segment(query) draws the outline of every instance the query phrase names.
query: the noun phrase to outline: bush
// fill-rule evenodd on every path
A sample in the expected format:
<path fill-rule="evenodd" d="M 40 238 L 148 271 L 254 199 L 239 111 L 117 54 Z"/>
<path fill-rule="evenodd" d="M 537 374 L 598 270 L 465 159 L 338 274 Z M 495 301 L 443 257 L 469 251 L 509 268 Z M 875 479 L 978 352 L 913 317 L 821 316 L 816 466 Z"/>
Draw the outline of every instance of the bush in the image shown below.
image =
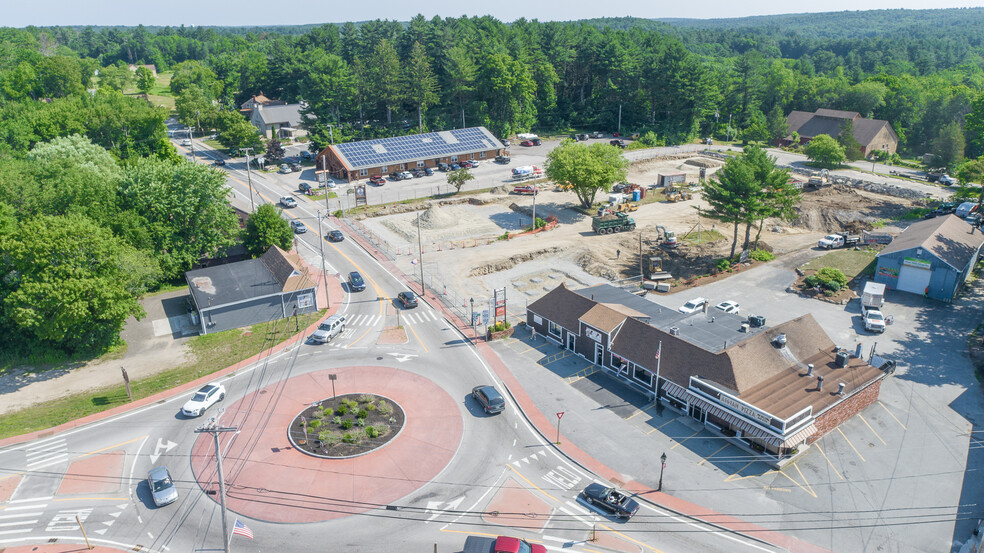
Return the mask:
<path fill-rule="evenodd" d="M 333 216 L 337 218 L 343 218 L 344 214 L 343 210 L 337 210 L 333 212 Z"/>
<path fill-rule="evenodd" d="M 749 255 L 751 259 L 762 262 L 767 262 L 775 259 L 775 255 L 767 250 L 752 250 Z"/>
<path fill-rule="evenodd" d="M 558 219 L 556 215 L 551 214 L 547 217 L 546 221 L 548 224 L 558 222 Z"/>
<path fill-rule="evenodd" d="M 339 413 L 337 414 L 343 416 L 348 413 L 349 409 L 348 405 L 343 402 L 338 408 L 336 412 Z"/>
<path fill-rule="evenodd" d="M 335 424 L 338 425 L 342 424 L 342 420 L 341 416 L 335 416 L 332 421 L 334 425 Z"/>
<path fill-rule="evenodd" d="M 345 443 L 351 444 L 356 442 L 357 440 L 356 436 L 351 433 L 345 433 L 342 437 L 342 441 Z"/>
<path fill-rule="evenodd" d="M 356 420 L 356 425 L 360 427 L 364 427 L 366 423 L 366 422 L 364 418 L 360 418 Z"/>
<path fill-rule="evenodd" d="M 726 271 L 731 268 L 732 262 L 730 258 L 723 258 L 718 260 L 715 264 L 716 268 L 720 271 Z"/>
<path fill-rule="evenodd" d="M 534 229 L 543 228 L 546 224 L 546 223 L 543 218 L 537 217 L 535 220 L 534 225 Z"/>
<path fill-rule="evenodd" d="M 368 403 L 370 404 L 366 405 L 365 409 L 370 412 L 376 410 L 376 405 L 373 403 Z"/>
<path fill-rule="evenodd" d="M 389 427 L 384 424 L 376 424 L 369 427 L 374 430 L 377 436 L 383 436 L 389 432 Z M 368 435 L 368 429 L 367 432 Z"/>
<path fill-rule="evenodd" d="M 318 433 L 318 440 L 324 445 L 336 445 L 341 440 L 341 436 L 336 432 L 326 430 Z"/>
<path fill-rule="evenodd" d="M 343 429 L 347 430 L 351 429 L 354 425 L 354 421 L 351 419 L 346 419 L 344 420 L 343 420 L 341 425 Z"/>
<path fill-rule="evenodd" d="M 329 407 L 325 407 L 323 411 L 324 416 L 329 418 L 333 416 L 334 414 L 334 409 L 333 409 Z"/>
<path fill-rule="evenodd" d="M 322 410 L 318 409 L 317 409 L 312 413 L 312 417 L 315 419 L 322 419 L 324 416 L 325 418 L 325 414 Z"/>
<path fill-rule="evenodd" d="M 486 329 L 490 332 L 498 332 L 506 330 L 512 326 L 509 321 L 499 321 Z"/>
<path fill-rule="evenodd" d="M 369 414 L 368 410 L 364 409 L 360 409 L 357 414 L 358 419 L 365 419 L 368 415 Z"/>
<path fill-rule="evenodd" d="M 387 416 L 393 413 L 393 407 L 385 401 L 380 401 L 378 406 L 378 410 L 382 415 Z"/>
<path fill-rule="evenodd" d="M 374 398 L 374 396 L 367 394 L 361 394 L 358 399 L 359 403 L 369 403 L 373 402 Z"/>
<path fill-rule="evenodd" d="M 367 437 L 373 439 L 379 437 L 379 432 L 375 426 L 370 426 L 366 428 L 365 429 L 365 433 Z"/>
<path fill-rule="evenodd" d="M 312 430 L 317 430 L 322 424 L 322 420 L 316 420 L 318 419 L 310 421 L 307 425 L 307 427 Z"/>
<path fill-rule="evenodd" d="M 819 287 L 829 293 L 826 295 L 830 295 L 847 286 L 848 280 L 844 273 L 838 269 L 830 267 L 824 267 L 814 274 L 804 279 L 805 285 L 809 287 Z"/>

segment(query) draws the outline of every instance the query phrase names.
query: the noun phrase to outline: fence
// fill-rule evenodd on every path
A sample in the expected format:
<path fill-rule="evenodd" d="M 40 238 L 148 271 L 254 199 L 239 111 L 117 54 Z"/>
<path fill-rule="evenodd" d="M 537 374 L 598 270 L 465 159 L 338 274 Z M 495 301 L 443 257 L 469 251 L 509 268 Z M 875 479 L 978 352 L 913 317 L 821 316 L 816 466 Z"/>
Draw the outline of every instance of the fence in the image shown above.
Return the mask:
<path fill-rule="evenodd" d="M 633 162 L 653 159 L 658 157 L 689 153 L 696 153 L 704 147 L 697 144 L 684 145 L 652 148 L 648 149 L 630 150 L 623 152 L 623 156 L 628 160 Z"/>

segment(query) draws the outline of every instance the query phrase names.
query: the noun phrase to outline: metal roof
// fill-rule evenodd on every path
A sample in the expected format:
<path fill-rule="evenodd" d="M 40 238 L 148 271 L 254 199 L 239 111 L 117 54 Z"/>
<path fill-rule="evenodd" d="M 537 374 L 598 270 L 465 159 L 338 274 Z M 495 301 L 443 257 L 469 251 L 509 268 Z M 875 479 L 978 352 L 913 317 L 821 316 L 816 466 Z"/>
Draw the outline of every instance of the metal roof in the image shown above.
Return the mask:
<path fill-rule="evenodd" d="M 415 135 L 411 135 L 339 144 L 331 146 L 341 161 L 350 169 L 361 169 L 443 157 L 505 148 L 485 127 L 473 127 Z"/>

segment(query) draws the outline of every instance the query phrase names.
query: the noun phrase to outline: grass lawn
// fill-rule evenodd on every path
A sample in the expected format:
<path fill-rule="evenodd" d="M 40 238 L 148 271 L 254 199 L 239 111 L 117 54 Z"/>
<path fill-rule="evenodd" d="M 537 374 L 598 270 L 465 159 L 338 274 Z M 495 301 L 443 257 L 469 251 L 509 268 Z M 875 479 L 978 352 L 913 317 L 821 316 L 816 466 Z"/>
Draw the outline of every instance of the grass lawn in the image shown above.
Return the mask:
<path fill-rule="evenodd" d="M 695 230 L 682 237 L 681 240 L 694 244 L 699 244 L 711 242 L 726 238 L 723 234 L 715 230 L 701 229 L 698 237 L 698 230 Z"/>
<path fill-rule="evenodd" d="M 155 84 L 148 93 L 149 100 L 155 105 L 162 105 L 173 112 L 175 109 L 175 100 L 169 88 L 171 79 L 173 73 L 169 72 L 158 73 Z M 125 90 L 124 93 L 128 95 L 137 95 L 139 92 L 136 87 L 136 81 L 134 78 L 130 83 Z"/>
<path fill-rule="evenodd" d="M 832 251 L 820 257 L 813 260 L 801 267 L 802 271 L 817 271 L 822 268 L 829 267 L 841 270 L 848 279 L 853 279 L 862 274 L 874 274 L 876 264 L 875 259 L 877 251 L 869 248 L 855 250 L 851 248 Z"/>
<path fill-rule="evenodd" d="M 264 350 L 286 339 L 295 333 L 295 328 L 305 328 L 324 314 L 323 310 L 316 313 L 298 316 L 298 322 L 288 319 L 255 325 L 246 329 L 237 329 L 196 337 L 189 344 L 194 360 L 184 365 L 173 368 L 144 379 L 131 381 L 131 391 L 135 400 L 156 394 L 225 368 Z M 53 427 L 63 423 L 127 403 L 126 390 L 121 381 L 120 385 L 71 395 L 36 406 L 3 415 L 0 419 L 0 438 L 4 438 Z"/>

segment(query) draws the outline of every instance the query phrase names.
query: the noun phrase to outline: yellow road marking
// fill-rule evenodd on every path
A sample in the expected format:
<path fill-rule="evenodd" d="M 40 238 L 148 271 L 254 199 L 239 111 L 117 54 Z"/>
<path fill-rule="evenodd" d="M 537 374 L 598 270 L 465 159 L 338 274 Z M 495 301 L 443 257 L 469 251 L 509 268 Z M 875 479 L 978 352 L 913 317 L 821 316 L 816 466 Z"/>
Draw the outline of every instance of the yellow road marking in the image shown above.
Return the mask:
<path fill-rule="evenodd" d="M 128 498 L 124 497 L 75 497 L 71 498 L 64 498 L 54 499 L 53 502 L 76 501 L 82 500 L 89 501 L 128 501 Z"/>
<path fill-rule="evenodd" d="M 653 547 L 649 545 L 634 539 L 603 524 L 598 525 L 604 529 L 625 539 L 637 544 L 645 547 L 657 553 L 663 553 L 662 551 Z"/>
<path fill-rule="evenodd" d="M 798 465 L 794 461 L 793 465 L 799 473 L 802 479 L 804 484 L 809 488 L 809 493 L 815 498 L 819 497 L 817 495 L 808 482 Z"/>
<path fill-rule="evenodd" d="M 780 470 L 779 474 L 785 477 L 798 487 L 804 491 L 808 493 L 811 493 L 803 487 L 803 485 L 798 482 L 794 479 L 788 475 L 781 471 Z M 814 493 L 814 497 L 816 497 L 815 495 Z"/>
<path fill-rule="evenodd" d="M 858 416 L 864 423 L 872 432 L 883 444 L 883 445 L 887 445 L 887 444 L 884 439 L 881 438 L 881 437 L 866 420 L 859 412 Z"/>
<path fill-rule="evenodd" d="M 86 453 L 74 458 L 73 460 L 77 460 L 89 456 L 94 455 L 98 453 L 124 445 L 140 440 L 142 440 L 149 437 L 145 435 L 131 440 L 110 446 L 94 451 Z"/>
<path fill-rule="evenodd" d="M 841 430 L 838 426 L 837 430 L 847 442 L 850 446 L 861 459 L 862 461 L 866 462 L 865 458 L 864 458 L 851 442 Z"/>
<path fill-rule="evenodd" d="M 701 461 L 697 463 L 699 467 L 703 464 L 716 454 L 729 446 L 731 444 L 726 444 L 713 453 L 706 457 Z"/>
<path fill-rule="evenodd" d="M 555 501 L 559 502 L 560 501 L 548 493 L 538 487 L 529 480 L 515 469 L 512 465 L 507 465 L 514 473 L 535 489 Z"/>
<path fill-rule="evenodd" d="M 751 476 L 743 476 L 736 478 L 740 473 L 751 465 L 757 461 L 751 461 L 734 473 L 725 478 L 725 483 L 730 481 L 743 479 L 753 477 Z"/>
<path fill-rule="evenodd" d="M 671 450 L 680 445 L 686 441 L 692 438 L 701 432 L 699 429 L 697 432 L 696 432 L 692 435 L 680 441 L 675 444 L 670 448 Z"/>
<path fill-rule="evenodd" d="M 17 473 L 11 474 L 7 476 L 0 478 L 0 481 L 2 481 L 15 476 L 21 475 L 25 474 L 23 472 L 19 472 Z"/>
<path fill-rule="evenodd" d="M 654 406 L 656 405 L 653 403 L 643 408 L 638 410 L 633 414 L 625 419 L 625 420 L 629 420 L 640 414 L 644 413 Z"/>
<path fill-rule="evenodd" d="M 897 418 L 895 416 L 882 402 L 878 401 L 877 402 L 903 429 L 903 430 L 907 430 L 906 426 Z"/>
<path fill-rule="evenodd" d="M 416 333 L 411 324 L 407 323 L 407 325 L 406 325 L 411 331 L 420 344 L 420 346 L 424 349 L 425 353 L 429 352 L 425 345 L 424 345 L 422 341 Z"/>
<path fill-rule="evenodd" d="M 827 461 L 831 468 L 838 477 L 843 480 L 843 477 L 836 468 L 820 447 L 819 442 L 812 445 L 817 448 Z"/>
<path fill-rule="evenodd" d="M 676 418 L 673 418 L 665 423 L 647 432 L 647 435 L 651 434 L 651 433 L 656 431 L 669 424 L 676 421 Z"/>

